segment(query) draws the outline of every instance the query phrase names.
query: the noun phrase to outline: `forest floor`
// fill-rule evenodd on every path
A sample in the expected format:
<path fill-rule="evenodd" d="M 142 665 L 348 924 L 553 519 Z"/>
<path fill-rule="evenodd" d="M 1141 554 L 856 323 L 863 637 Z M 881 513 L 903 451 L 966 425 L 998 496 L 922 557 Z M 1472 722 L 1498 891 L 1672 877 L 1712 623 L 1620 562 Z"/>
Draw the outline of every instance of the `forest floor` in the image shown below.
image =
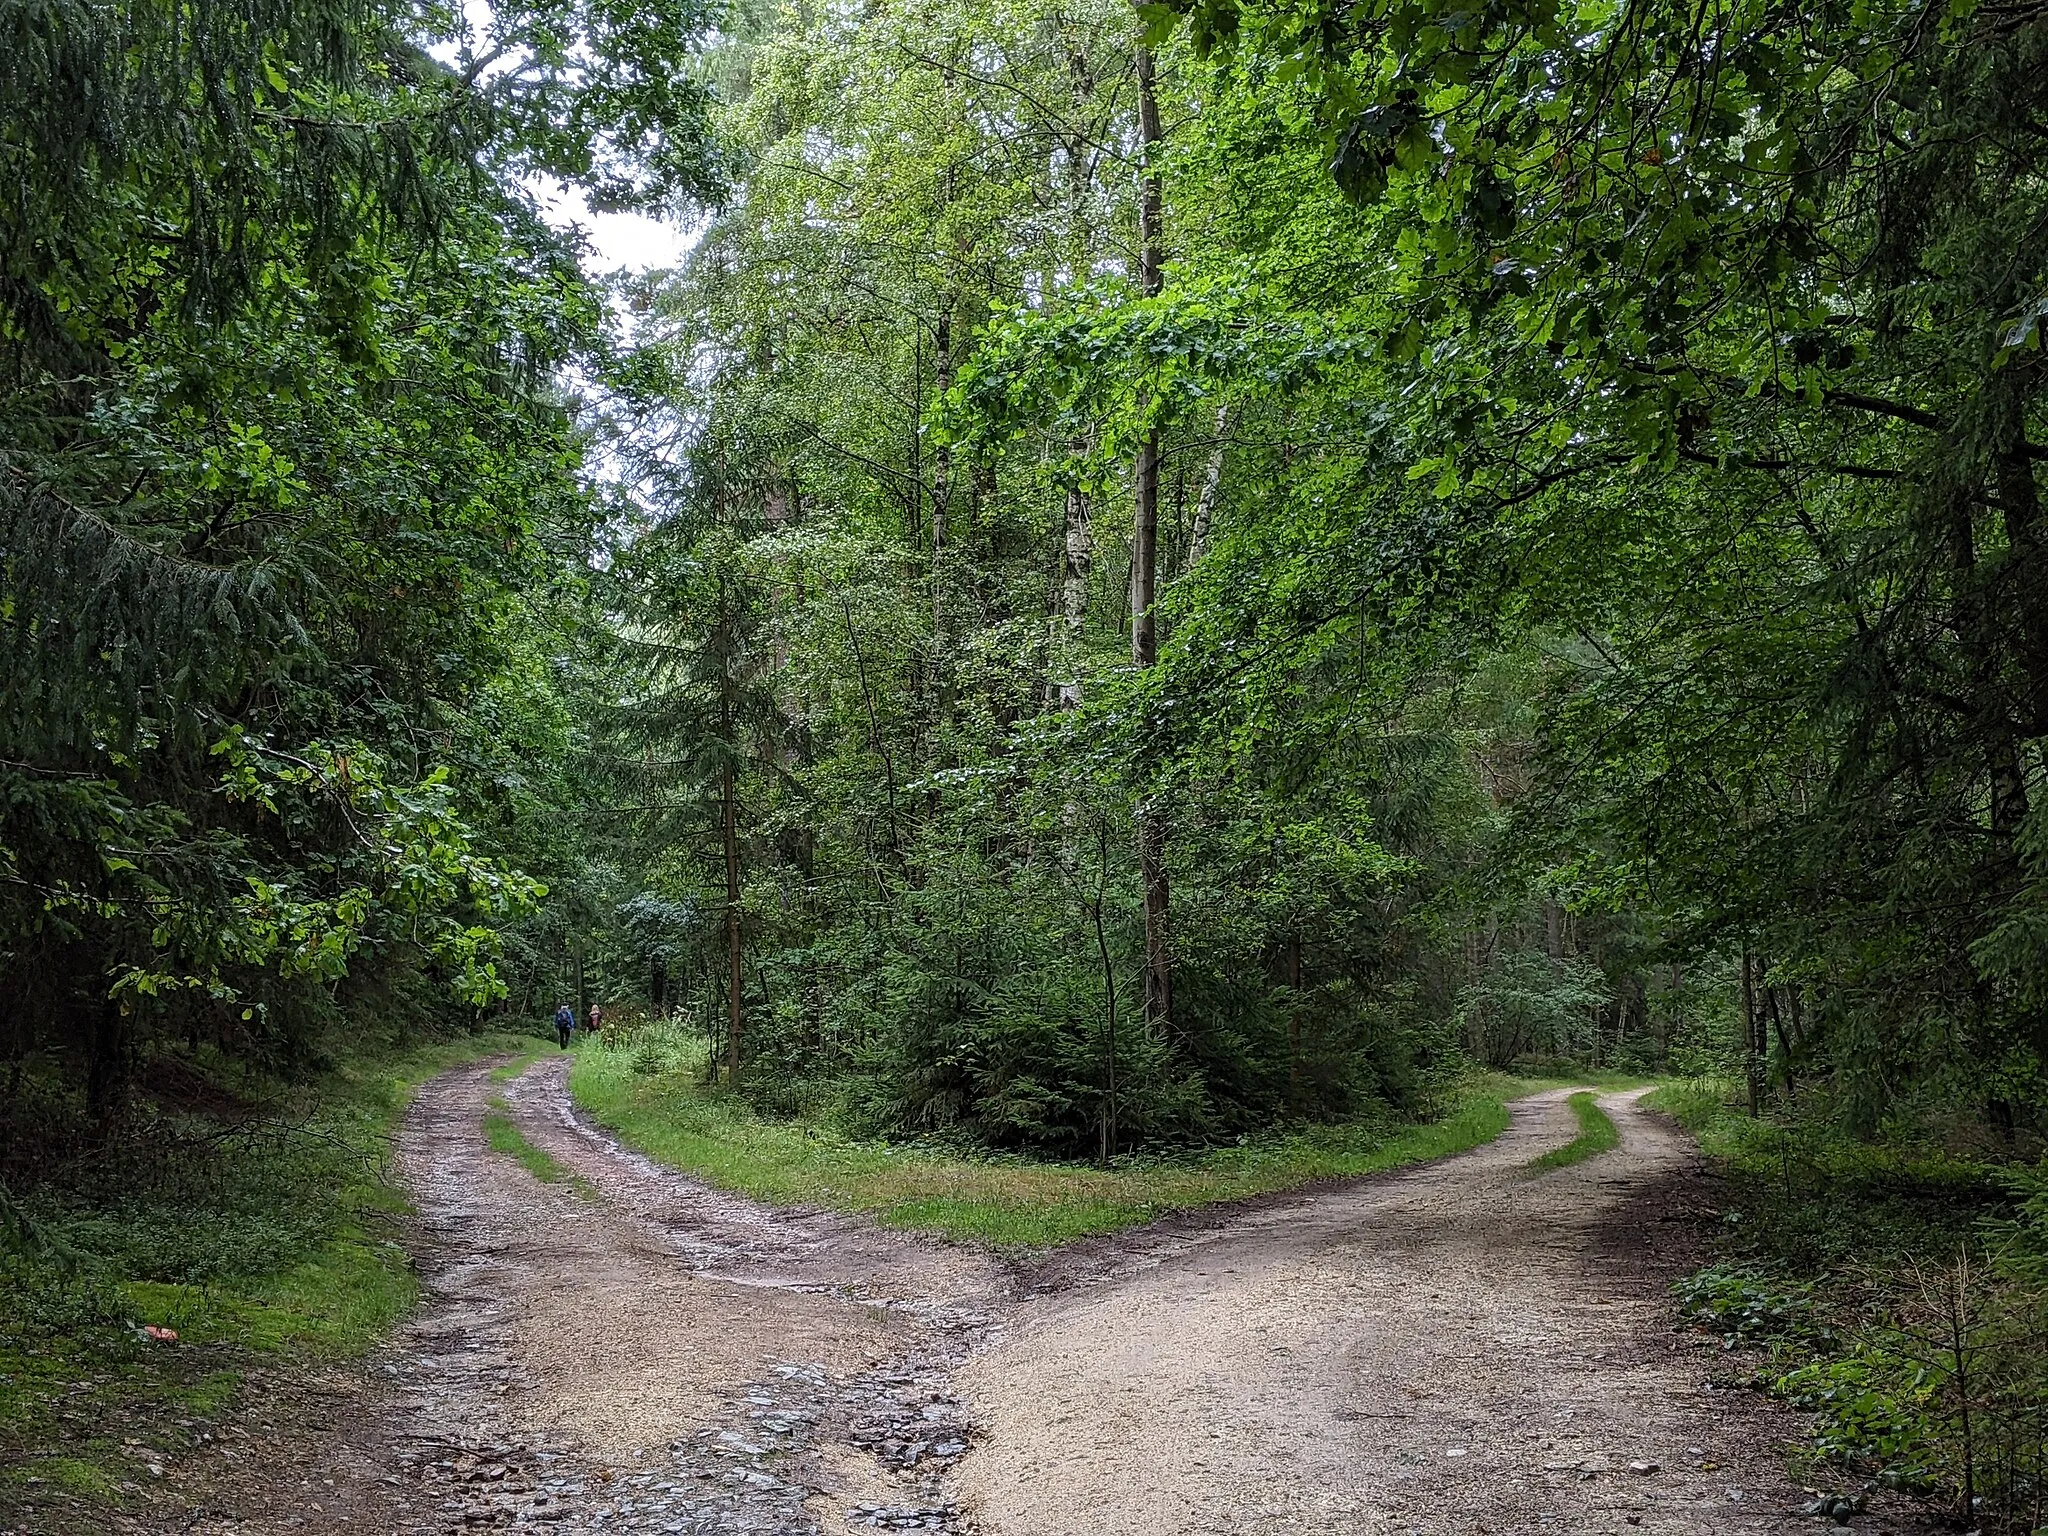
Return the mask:
<path fill-rule="evenodd" d="M 1615 1148 L 1550 1172 L 1530 1166 L 1579 1130 L 1564 1089 L 1517 1101 L 1508 1130 L 1477 1152 L 1397 1173 L 1195 1212 L 1022 1260 L 888 1230 L 860 1217 L 778 1209 L 714 1190 L 651 1163 L 579 1118 L 566 1095 L 567 1060 L 551 1056 L 507 1082 L 482 1065 L 437 1078 L 418 1098 L 398 1145 L 416 1203 L 427 1303 L 367 1365 L 305 1381 L 169 1470 L 162 1496 L 127 1529 L 171 1533 L 440 1533 L 514 1527 L 677 1536 L 917 1528 L 1014 1536 L 1193 1536 L 1197 1533 L 1704 1532 L 1813 1530 L 1806 1493 L 1785 1474 L 1798 1419 L 1735 1383 L 1729 1357 L 1675 1327 L 1666 1284 L 1696 1260 L 1700 1221 L 1714 1197 L 1688 1141 L 1624 1092 L 1601 1097 L 1620 1129 Z M 1881 1506 L 1854 1522 L 1866 1531 L 1911 1529 L 1911 1511 Z"/>

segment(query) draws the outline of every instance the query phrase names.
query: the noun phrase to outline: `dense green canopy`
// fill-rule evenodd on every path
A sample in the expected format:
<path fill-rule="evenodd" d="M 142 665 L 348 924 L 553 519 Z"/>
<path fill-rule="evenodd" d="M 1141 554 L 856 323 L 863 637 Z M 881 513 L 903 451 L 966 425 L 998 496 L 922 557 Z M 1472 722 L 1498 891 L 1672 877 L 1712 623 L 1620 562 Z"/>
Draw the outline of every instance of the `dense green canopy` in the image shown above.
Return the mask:
<path fill-rule="evenodd" d="M 703 21 L 685 8 L 498 7 L 482 37 L 451 13 L 344 3 L 21 3 L 0 8 L 0 157 L 8 192 L 0 240 L 0 932 L 12 1134 L 37 1103 L 61 1118 L 67 1082 L 104 1118 L 164 1035 L 240 1053 L 307 1049 L 356 996 L 417 989 L 416 1010 L 499 997 L 500 928 L 543 888 L 504 860 L 531 720 L 514 723 L 533 634 L 580 563 L 596 514 L 580 476 L 581 442 L 561 370 L 603 345 L 602 309 L 565 242 L 538 222 L 512 177 L 580 177 L 603 199 L 666 198 L 712 186 L 702 86 L 680 75 Z"/>
<path fill-rule="evenodd" d="M 289 1055 L 341 1019 L 452 1007 L 547 1012 L 569 987 L 701 1018 L 730 1077 L 765 1105 L 829 1104 L 873 1129 L 1095 1155 L 1421 1101 L 1460 1062 L 1561 1057 L 1748 1072 L 1756 1093 L 1816 1091 L 1863 1129 L 1915 1107 L 2017 1130 L 2048 1107 L 2048 570 L 2041 547 L 2044 24 L 2001 5 L 1271 5 L 905 1 L 856 11 L 587 5 L 496 8 L 479 33 L 457 8 L 131 2 L 6 7 L 0 151 L 6 157 L 0 871 L 9 1050 L 110 1112 L 158 1040 Z M 597 208 L 714 206 L 678 269 L 594 289 L 524 189 L 573 181 Z"/>
<path fill-rule="evenodd" d="M 16 1282 L 8 1371 L 54 1435 L 155 1376 L 76 1380 L 83 1328 L 132 1351 L 141 1298 L 173 1285 L 246 1333 L 284 1279 L 365 1338 L 409 1293 L 398 1249 L 356 1218 L 375 1181 L 346 1169 L 401 1113 L 389 1063 L 303 1126 L 263 1111 L 366 1048 L 508 1025 L 601 1004 L 612 1023 L 576 1071 L 680 1142 L 789 1115 L 744 1158 L 852 1134 L 1051 1159 L 1143 1160 L 1088 1183 L 1138 1192 L 1182 1150 L 1276 1179 L 1473 1096 L 1474 1066 L 1685 1074 L 1664 1096 L 1730 1172 L 1727 1258 L 1681 1286 L 1692 1315 L 1771 1352 L 1775 1391 L 1814 1411 L 1821 1452 L 1996 1532 L 2040 1523 L 2042 1447 L 2048 1104 L 2048 8 L 2005 0 L 876 0 L 856 6 L 601 0 L 0 0 L 0 1277 Z M 673 269 L 606 277 L 549 205 L 667 218 L 688 233 Z M 981 1232 L 975 1206 L 890 1186 L 888 1218 Z M 151 1411 L 220 1400 L 215 1374 Z"/>

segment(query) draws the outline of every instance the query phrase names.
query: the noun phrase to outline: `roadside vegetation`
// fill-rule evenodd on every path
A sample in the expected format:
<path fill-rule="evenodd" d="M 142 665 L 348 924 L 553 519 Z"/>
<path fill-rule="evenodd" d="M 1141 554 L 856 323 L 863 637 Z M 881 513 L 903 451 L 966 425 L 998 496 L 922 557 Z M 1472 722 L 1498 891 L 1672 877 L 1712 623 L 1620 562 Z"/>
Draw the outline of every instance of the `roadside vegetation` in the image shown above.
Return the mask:
<path fill-rule="evenodd" d="M 1865 1482 L 1919 1494 L 1973 1527 L 2032 1532 L 2048 1521 L 2048 1162 L 2030 1167 L 2008 1148 L 1952 1123 L 1946 1138 L 1907 1123 L 1875 1140 L 1848 1135 L 1824 1095 L 1807 1094 L 1752 1118 L 1733 1083 L 1703 1081 L 1660 1088 L 1650 1099 L 1693 1132 L 1726 1181 L 1728 1199 L 1715 1262 L 1678 1283 L 1679 1304 L 1692 1321 L 1736 1344 L 1755 1346 L 1753 1382 L 1815 1415 L 1811 1454 Z"/>
<path fill-rule="evenodd" d="M 1732 1170 L 1728 1316 L 1807 1309 L 1849 1352 L 1789 1364 L 1851 1455 L 2013 1531 L 2041 1518 L 2040 1227 L 2048 1080 L 2048 11 L 2000 2 L 1617 0 L 1473 7 L 1462 0 L 894 0 L 886 6 L 315 0 L 0 0 L 0 997 L 0 1434 L 44 1457 L 38 1488 L 120 1490 L 106 1418 L 158 1391 L 213 1402 L 248 1358 L 358 1350 L 408 1302 L 377 1151 L 411 1073 L 372 1046 L 603 1006 L 676 1022 L 578 1056 L 583 1101 L 664 1157 L 741 1188 L 1010 1246 L 1048 1243 L 1194 1204 L 1458 1149 L 1498 1129 L 1501 1070 L 1673 1073 L 1741 1084 L 1737 1117 L 1711 1096 L 1670 1099 Z M 670 217 L 694 229 L 669 266 L 602 281 L 539 187 L 575 208 Z"/>
<path fill-rule="evenodd" d="M 530 1043 L 517 1035 L 479 1035 L 439 1043 L 375 1048 L 306 1081 L 281 1083 L 214 1055 L 161 1060 L 144 1080 L 127 1139 L 103 1155 L 87 1157 L 8 1209 L 15 1236 L 0 1262 L 0 1513 L 38 1510 L 23 1529 L 93 1528 L 95 1509 L 141 1498 L 166 1447 L 188 1446 L 239 1399 L 247 1374 L 272 1366 L 301 1367 L 355 1356 L 380 1339 L 417 1299 L 417 1282 L 401 1240 L 405 1200 L 389 1179 L 389 1139 L 418 1083 L 455 1064 Z"/>
<path fill-rule="evenodd" d="M 1448 1156 L 1490 1141 L 1508 1125 L 1507 1100 L 1554 1084 L 1491 1072 L 1460 1072 L 1436 1089 L 1422 1119 L 1410 1122 L 1387 1114 L 1348 1124 L 1300 1126 L 1205 1149 L 1119 1156 L 1107 1167 L 994 1154 L 963 1141 L 889 1142 L 851 1130 L 829 1107 L 794 1117 L 764 1117 L 738 1096 L 706 1086 L 706 1038 L 674 1024 L 616 1028 L 578 1048 L 570 1086 L 578 1107 L 638 1150 L 695 1177 L 767 1202 L 872 1214 L 886 1225 L 1009 1249 L 1041 1248 L 1139 1224 L 1165 1214 L 1337 1178 L 1354 1177 Z"/>

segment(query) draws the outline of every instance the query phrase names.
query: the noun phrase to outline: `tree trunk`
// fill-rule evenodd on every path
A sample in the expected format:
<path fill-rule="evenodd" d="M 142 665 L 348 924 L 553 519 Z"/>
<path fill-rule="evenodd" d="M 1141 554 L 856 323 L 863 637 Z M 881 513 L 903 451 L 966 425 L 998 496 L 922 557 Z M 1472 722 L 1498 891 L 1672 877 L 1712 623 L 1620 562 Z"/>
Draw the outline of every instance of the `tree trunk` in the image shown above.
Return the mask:
<path fill-rule="evenodd" d="M 1763 1064 L 1760 1046 L 1760 1023 L 1755 995 L 1756 963 L 1751 950 L 1745 945 L 1741 957 L 1741 1000 L 1745 1040 L 1745 1069 L 1749 1113 L 1752 1118 L 1760 1118 L 1763 1081 Z"/>
<path fill-rule="evenodd" d="M 736 1088 L 740 1081 L 743 1004 L 743 973 L 740 872 L 737 843 L 736 786 L 732 763 L 728 757 L 721 774 L 723 842 L 727 900 L 728 994 L 726 1056 L 728 1084 Z M 725 711 L 729 727 L 729 704 Z"/>
<path fill-rule="evenodd" d="M 2026 722 L 2021 734 L 2030 737 L 2048 735 L 2048 584 L 2039 575 L 2048 564 L 2048 538 L 2044 538 L 2042 507 L 2033 461 L 2024 450 L 2016 446 L 1999 456 L 1997 481 L 2008 550 L 2006 562 L 2007 579 L 2017 597 L 2020 659 L 2027 682 Z"/>
<path fill-rule="evenodd" d="M 1149 297 L 1159 293 L 1163 260 L 1163 195 L 1156 162 L 1156 152 L 1163 138 L 1157 102 L 1155 60 L 1150 48 L 1140 42 L 1135 59 L 1138 95 L 1141 167 L 1140 210 L 1140 274 L 1142 291 Z"/>
<path fill-rule="evenodd" d="M 94 1118 L 104 1125 L 114 1120 L 126 1095 L 129 1076 L 129 1031 L 123 1003 L 117 998 L 101 998 L 89 1042 L 87 1081 L 87 1101 Z"/>
<path fill-rule="evenodd" d="M 1299 934 L 1290 937 L 1287 943 L 1288 984 L 1290 989 L 1289 1008 L 1289 1046 L 1290 1058 L 1289 1091 L 1290 1104 L 1298 1108 L 1301 1097 L 1301 1020 L 1303 977 L 1303 947 Z"/>
<path fill-rule="evenodd" d="M 1977 731 L 1989 782 L 1989 817 L 1992 833 L 2009 849 L 2028 811 L 2028 796 L 2013 723 L 2001 697 L 1997 650 L 1998 645 L 1982 571 L 1978 565 L 1972 507 L 1965 501 L 1949 509 L 1949 546 L 1957 614 L 1956 629 L 1969 665 L 1970 690 L 1974 698 Z"/>
<path fill-rule="evenodd" d="M 1146 1016 L 1155 1027 L 1172 1027 L 1172 982 L 1169 940 L 1170 897 L 1164 859 L 1166 835 L 1163 817 L 1157 805 L 1142 801 L 1138 808 L 1138 847 L 1144 891 Z M 1134 469 L 1135 519 L 1133 540 L 1131 601 L 1133 662 L 1141 669 L 1151 668 L 1158 660 L 1155 607 L 1157 571 L 1159 436 L 1155 428 L 1140 444 Z M 1142 291 L 1150 297 L 1160 292 L 1163 257 L 1163 203 L 1156 156 L 1162 137 L 1157 100 L 1154 57 L 1141 42 L 1136 54 L 1141 158 L 1140 221 L 1140 275 Z"/>
<path fill-rule="evenodd" d="M 941 557 L 949 531 L 948 520 L 952 467 L 950 446 L 942 442 L 935 450 L 933 474 L 932 551 L 932 608 L 935 657 L 943 652 L 941 637 L 943 633 Z M 937 394 L 942 400 L 954 381 L 951 352 L 951 300 L 940 314 L 935 329 L 935 386 Z"/>
<path fill-rule="evenodd" d="M 1107 943 L 1102 910 L 1107 878 L 1108 852 L 1108 829 L 1105 821 L 1099 829 L 1098 885 L 1092 910 L 1094 931 L 1104 980 L 1107 1035 L 1106 1090 L 1099 1121 L 1099 1160 L 1106 1168 L 1114 1152 L 1117 1135 L 1116 1037 L 1117 1009 L 1115 970 Z"/>
<path fill-rule="evenodd" d="M 1055 623 L 1056 636 L 1054 666 L 1065 675 L 1055 683 L 1055 702 L 1062 711 L 1079 707 L 1083 692 L 1080 676 L 1081 643 L 1087 607 L 1089 577 L 1092 561 L 1092 536 L 1086 495 L 1077 482 L 1068 486 L 1065 497 L 1065 519 L 1059 613 Z"/>
<path fill-rule="evenodd" d="M 1206 549 L 1224 465 L 1225 449 L 1224 435 L 1227 425 L 1229 408 L 1227 404 L 1218 407 L 1215 426 L 1216 439 L 1207 464 L 1192 523 L 1186 569 L 1191 569 L 1200 560 Z"/>
<path fill-rule="evenodd" d="M 1146 954 L 1146 1017 L 1157 1027 L 1171 1030 L 1173 1023 L 1172 971 L 1169 944 L 1170 918 L 1169 886 L 1164 866 L 1165 827 L 1156 807 L 1141 803 L 1138 819 L 1138 837 L 1141 872 L 1144 888 L 1144 919 Z"/>
<path fill-rule="evenodd" d="M 1150 434 L 1140 443 L 1134 470 L 1136 509 L 1133 538 L 1130 605 L 1132 626 L 1132 660 L 1141 668 L 1148 668 L 1157 661 L 1157 643 L 1155 613 L 1157 558 L 1159 445 L 1157 435 Z"/>
<path fill-rule="evenodd" d="M 1775 986 L 1764 989 L 1771 1027 L 1776 1037 L 1781 1058 L 1781 1072 L 1784 1086 L 1789 1100 L 1796 1087 L 1794 1073 L 1792 1040 L 1779 999 L 1780 989 Z M 1792 988 L 1783 989 L 1789 999 Z"/>
<path fill-rule="evenodd" d="M 913 328 L 913 371 L 908 428 L 908 453 L 910 472 L 906 550 L 913 551 L 920 547 L 924 532 L 922 495 L 923 491 L 923 470 L 921 426 L 921 403 L 923 395 L 922 352 L 922 331 Z"/>

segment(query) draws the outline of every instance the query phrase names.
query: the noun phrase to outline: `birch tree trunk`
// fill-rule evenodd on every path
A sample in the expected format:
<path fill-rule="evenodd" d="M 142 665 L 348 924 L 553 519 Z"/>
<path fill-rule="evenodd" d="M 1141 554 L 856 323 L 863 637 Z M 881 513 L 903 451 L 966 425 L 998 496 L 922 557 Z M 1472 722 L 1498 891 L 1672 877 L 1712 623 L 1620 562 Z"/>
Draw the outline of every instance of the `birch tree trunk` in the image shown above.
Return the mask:
<path fill-rule="evenodd" d="M 1060 674 L 1054 686 L 1059 709 L 1077 708 L 1082 701 L 1082 685 L 1079 673 L 1081 645 L 1087 605 L 1089 576 L 1092 562 L 1092 537 L 1087 496 L 1077 482 L 1066 489 L 1064 534 L 1059 609 L 1055 622 L 1054 664 Z"/>
<path fill-rule="evenodd" d="M 1186 568 L 1190 570 L 1206 550 L 1224 465 L 1225 451 L 1224 437 L 1230 408 L 1226 404 L 1218 407 L 1215 425 L 1216 440 L 1209 457 L 1192 522 Z"/>

